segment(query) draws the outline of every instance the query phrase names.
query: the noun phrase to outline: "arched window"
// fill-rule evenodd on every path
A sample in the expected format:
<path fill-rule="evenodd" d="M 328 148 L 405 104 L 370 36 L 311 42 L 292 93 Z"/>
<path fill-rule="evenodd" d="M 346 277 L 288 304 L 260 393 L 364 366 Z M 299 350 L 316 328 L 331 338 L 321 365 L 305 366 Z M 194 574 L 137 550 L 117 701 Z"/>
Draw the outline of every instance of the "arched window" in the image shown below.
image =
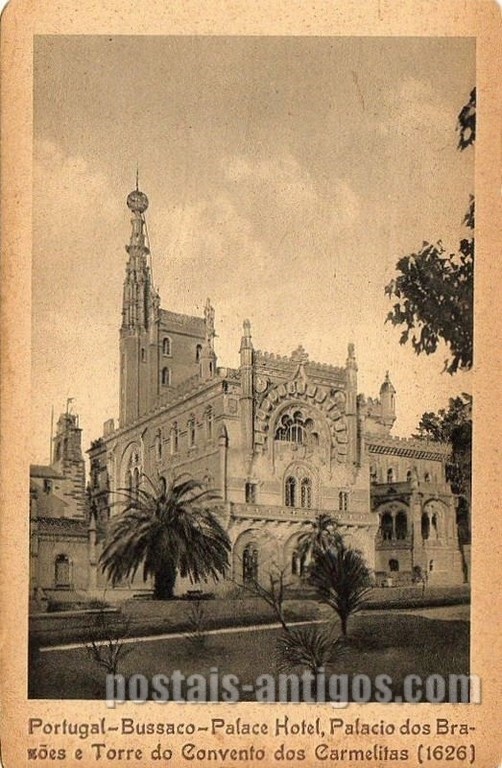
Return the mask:
<path fill-rule="evenodd" d="M 141 466 L 140 455 L 138 451 L 134 450 L 130 457 L 126 478 L 126 482 L 129 492 L 132 497 L 136 496 L 138 490 L 140 485 L 141 471 Z"/>
<path fill-rule="evenodd" d="M 207 439 L 210 440 L 213 438 L 213 426 L 214 422 L 213 411 L 211 406 L 209 406 L 206 411 L 206 431 Z"/>
<path fill-rule="evenodd" d="M 162 370 L 161 379 L 163 387 L 164 386 L 170 386 L 171 382 L 171 373 L 169 368 L 165 366 Z"/>
<path fill-rule="evenodd" d="M 432 572 L 434 568 L 434 560 L 431 559 L 429 562 L 429 571 Z"/>
<path fill-rule="evenodd" d="M 66 554 L 59 554 L 55 560 L 55 586 L 61 588 L 68 588 L 71 586 L 70 559 Z"/>
<path fill-rule="evenodd" d="M 312 483 L 310 478 L 303 478 L 300 485 L 301 507 L 304 508 L 311 508 L 312 504 Z"/>
<path fill-rule="evenodd" d="M 177 453 L 179 446 L 179 433 L 178 426 L 177 422 L 174 422 L 171 428 L 170 437 L 171 454 Z"/>
<path fill-rule="evenodd" d="M 406 478 L 407 482 L 411 482 L 413 475 L 413 473 L 411 469 L 408 469 L 407 471 Z"/>
<path fill-rule="evenodd" d="M 291 574 L 294 576 L 300 576 L 304 575 L 305 571 L 305 566 L 304 559 L 298 549 L 296 549 L 292 552 L 291 559 Z"/>
<path fill-rule="evenodd" d="M 141 351 L 141 361 L 144 362 L 146 361 L 146 353 L 144 348 L 142 346 Z"/>
<path fill-rule="evenodd" d="M 381 533 L 383 540 L 391 540 L 393 537 L 393 519 L 391 513 L 384 513 L 381 518 Z"/>
<path fill-rule="evenodd" d="M 427 513 L 423 513 L 421 520 L 421 530 L 422 540 L 428 540 L 430 533 L 430 524 L 429 517 Z"/>
<path fill-rule="evenodd" d="M 138 467 L 135 467 L 132 474 L 132 491 L 135 495 L 138 492 L 140 483 L 140 472 Z"/>
<path fill-rule="evenodd" d="M 275 433 L 275 439 L 277 440 L 302 444 L 306 442 L 306 430 L 304 420 L 300 411 L 297 411 L 292 414 L 284 414 L 281 418 Z"/>
<path fill-rule="evenodd" d="M 246 503 L 252 504 L 256 504 L 256 483 L 252 482 L 246 482 L 245 487 L 245 499 Z"/>
<path fill-rule="evenodd" d="M 201 357 L 202 353 L 202 345 L 197 343 L 195 353 L 195 358 L 196 362 L 200 362 Z"/>
<path fill-rule="evenodd" d="M 374 465 L 370 465 L 370 482 L 372 483 L 376 483 L 377 481 L 377 471 L 375 466 Z"/>
<path fill-rule="evenodd" d="M 159 428 L 156 435 L 155 439 L 155 443 L 156 457 L 159 462 L 162 458 L 162 452 L 163 448 L 162 441 L 162 433 L 160 428 Z"/>
<path fill-rule="evenodd" d="M 243 582 L 246 583 L 258 581 L 258 550 L 255 544 L 248 544 L 245 548 L 243 554 L 243 559 L 242 563 L 243 569 Z"/>
<path fill-rule="evenodd" d="M 396 559 L 390 559 L 389 562 L 389 571 L 392 572 L 398 572 L 399 570 L 399 561 Z"/>
<path fill-rule="evenodd" d="M 296 478 L 289 476 L 285 482 L 285 505 L 289 507 L 296 507 Z"/>
<path fill-rule="evenodd" d="M 162 351 L 163 349 L 163 355 L 166 356 L 171 356 L 172 352 L 172 345 L 170 337 L 166 336 L 163 340 Z"/>
<path fill-rule="evenodd" d="M 407 514 L 403 511 L 401 511 L 396 515 L 395 524 L 396 539 L 403 540 L 407 539 Z"/>
<path fill-rule="evenodd" d="M 160 492 L 162 496 L 165 496 L 167 491 L 167 482 L 165 477 L 164 476 L 160 476 L 159 481 L 160 488 Z"/>
<path fill-rule="evenodd" d="M 189 447 L 194 447 L 196 443 L 196 425 L 195 418 L 192 414 L 187 424 L 188 428 L 188 441 Z"/>
<path fill-rule="evenodd" d="M 387 482 L 390 483 L 395 482 L 396 479 L 394 470 L 393 468 L 389 468 L 387 471 Z"/>
<path fill-rule="evenodd" d="M 339 511 L 344 512 L 348 511 L 348 493 L 345 491 L 340 491 L 339 494 Z"/>
<path fill-rule="evenodd" d="M 426 483 L 430 483 L 431 481 L 431 476 L 429 472 L 425 472 L 424 477 L 424 479 Z"/>

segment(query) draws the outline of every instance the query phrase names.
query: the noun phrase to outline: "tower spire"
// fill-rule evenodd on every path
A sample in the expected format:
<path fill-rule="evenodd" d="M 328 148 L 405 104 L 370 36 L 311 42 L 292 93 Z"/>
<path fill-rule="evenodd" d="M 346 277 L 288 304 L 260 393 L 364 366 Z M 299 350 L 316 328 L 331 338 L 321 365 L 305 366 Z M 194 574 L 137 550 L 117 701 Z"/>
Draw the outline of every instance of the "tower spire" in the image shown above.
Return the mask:
<path fill-rule="evenodd" d="M 136 187 L 127 196 L 127 206 L 131 213 L 131 231 L 129 243 L 126 247 L 128 258 L 126 266 L 123 290 L 122 321 L 120 332 L 121 376 L 120 424 L 125 425 L 149 409 L 158 385 L 156 378 L 151 376 L 151 363 L 155 358 L 157 339 L 155 331 L 159 313 L 159 298 L 154 288 L 149 255 L 148 236 L 144 214 L 149 205 L 148 196 L 139 189 L 139 166 L 136 165 Z"/>

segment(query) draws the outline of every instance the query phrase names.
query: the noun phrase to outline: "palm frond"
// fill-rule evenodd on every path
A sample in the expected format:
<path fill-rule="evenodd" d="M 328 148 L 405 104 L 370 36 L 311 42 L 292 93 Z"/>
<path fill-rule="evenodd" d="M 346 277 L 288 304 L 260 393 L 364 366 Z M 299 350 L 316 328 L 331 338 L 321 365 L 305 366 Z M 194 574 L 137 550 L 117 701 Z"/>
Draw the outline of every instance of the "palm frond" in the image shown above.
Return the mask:
<path fill-rule="evenodd" d="M 317 589 L 321 598 L 337 612 L 344 623 L 350 615 L 361 609 L 371 589 L 370 572 L 360 551 L 342 546 L 336 550 L 328 550 L 317 554 L 310 573 L 310 581 Z"/>
<path fill-rule="evenodd" d="M 298 628 L 294 628 L 282 633 L 277 642 L 276 649 L 276 660 L 278 671 L 289 672 L 297 668 L 306 668 L 315 674 L 329 663 L 335 661 L 344 651 L 345 647 L 334 633 L 332 628 L 327 629 L 316 625 Z"/>
<path fill-rule="evenodd" d="M 228 535 L 217 518 L 216 502 L 220 499 L 214 491 L 205 489 L 199 482 L 190 479 L 177 484 L 171 484 L 167 489 L 159 488 L 148 478 L 148 485 L 137 489 L 118 489 L 123 510 L 110 523 L 107 542 L 100 559 L 101 567 L 115 585 L 124 578 L 134 578 L 140 566 L 143 565 L 143 578 L 156 577 L 167 569 L 189 577 L 192 582 L 206 581 L 209 577 L 217 580 L 224 574 L 229 566 L 228 556 L 231 547 Z"/>

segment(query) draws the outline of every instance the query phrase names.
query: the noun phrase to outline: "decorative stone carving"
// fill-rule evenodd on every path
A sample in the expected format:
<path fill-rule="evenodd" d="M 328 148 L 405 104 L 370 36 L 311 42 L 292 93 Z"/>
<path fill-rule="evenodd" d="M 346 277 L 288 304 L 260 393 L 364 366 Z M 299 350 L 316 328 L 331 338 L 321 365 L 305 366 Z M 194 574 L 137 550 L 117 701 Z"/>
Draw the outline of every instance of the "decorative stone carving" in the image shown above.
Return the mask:
<path fill-rule="evenodd" d="M 324 415 L 330 428 L 332 456 L 340 462 L 346 462 L 348 437 L 346 420 L 343 413 L 345 402 L 345 393 L 339 389 L 333 393 L 330 389 L 299 379 L 295 379 L 281 384 L 271 389 L 261 401 L 257 410 L 255 420 L 255 445 L 260 447 L 266 445 L 266 437 L 270 433 L 271 423 L 276 421 L 275 415 L 285 402 L 291 400 L 291 406 L 295 403 L 306 404 Z"/>

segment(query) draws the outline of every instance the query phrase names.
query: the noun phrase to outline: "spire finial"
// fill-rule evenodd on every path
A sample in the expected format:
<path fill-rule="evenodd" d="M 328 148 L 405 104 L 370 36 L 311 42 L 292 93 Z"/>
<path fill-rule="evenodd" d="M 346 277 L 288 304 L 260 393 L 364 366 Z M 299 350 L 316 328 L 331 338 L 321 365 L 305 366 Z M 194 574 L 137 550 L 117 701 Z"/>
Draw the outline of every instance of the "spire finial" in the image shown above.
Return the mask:
<path fill-rule="evenodd" d="M 207 298 L 204 310 L 204 315 L 206 331 L 206 338 L 211 341 L 215 334 L 215 311 L 211 304 L 210 300 L 211 299 Z"/>

